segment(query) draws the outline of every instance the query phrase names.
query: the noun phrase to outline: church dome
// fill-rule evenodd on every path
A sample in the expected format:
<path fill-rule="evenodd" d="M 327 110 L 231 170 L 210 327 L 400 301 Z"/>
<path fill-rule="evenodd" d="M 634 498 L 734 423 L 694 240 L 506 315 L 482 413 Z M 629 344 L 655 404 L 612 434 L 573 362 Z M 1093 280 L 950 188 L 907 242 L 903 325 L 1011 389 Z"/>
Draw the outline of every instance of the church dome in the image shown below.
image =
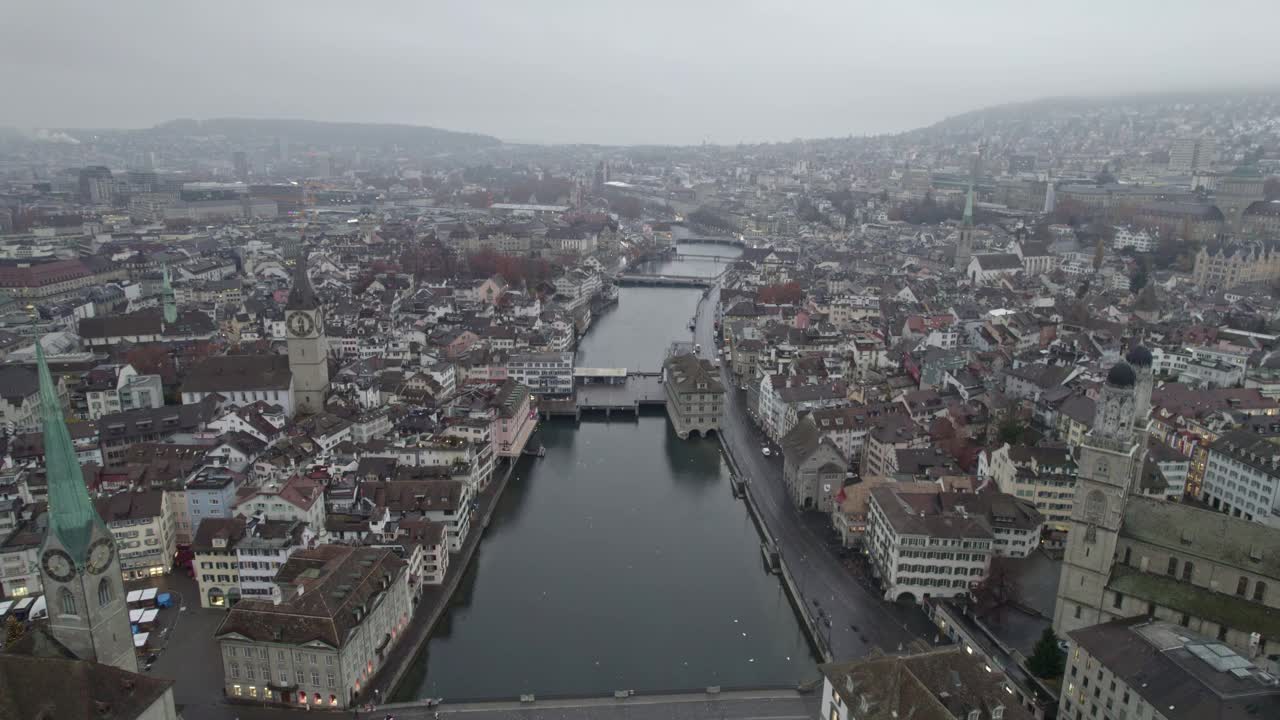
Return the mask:
<path fill-rule="evenodd" d="M 1109 384 L 1116 387 L 1133 387 L 1136 383 L 1136 374 L 1134 370 L 1128 363 L 1120 362 L 1113 366 L 1108 373 L 1106 381 Z"/>
<path fill-rule="evenodd" d="M 1128 364 L 1134 367 L 1141 368 L 1151 367 L 1153 363 L 1153 357 L 1151 353 L 1145 346 L 1137 345 L 1129 351 L 1125 358 Z"/>

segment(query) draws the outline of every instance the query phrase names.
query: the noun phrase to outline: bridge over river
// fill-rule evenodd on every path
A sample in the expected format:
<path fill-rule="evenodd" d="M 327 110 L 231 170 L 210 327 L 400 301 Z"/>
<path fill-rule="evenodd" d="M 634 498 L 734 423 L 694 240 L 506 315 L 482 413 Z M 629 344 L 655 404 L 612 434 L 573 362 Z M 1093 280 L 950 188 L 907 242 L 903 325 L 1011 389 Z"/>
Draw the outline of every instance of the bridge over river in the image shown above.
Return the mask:
<path fill-rule="evenodd" d="M 400 720 L 447 718 L 474 720 L 612 720 L 762 720 L 808 720 L 817 716 L 821 699 L 816 692 L 803 693 L 793 689 L 774 689 L 721 691 L 715 687 L 706 690 L 665 694 L 638 694 L 618 690 L 613 696 L 572 698 L 536 698 L 528 695 L 522 700 L 463 703 L 444 703 L 429 707 L 426 702 L 398 703 L 379 707 L 370 717 L 381 718 L 389 714 Z"/>

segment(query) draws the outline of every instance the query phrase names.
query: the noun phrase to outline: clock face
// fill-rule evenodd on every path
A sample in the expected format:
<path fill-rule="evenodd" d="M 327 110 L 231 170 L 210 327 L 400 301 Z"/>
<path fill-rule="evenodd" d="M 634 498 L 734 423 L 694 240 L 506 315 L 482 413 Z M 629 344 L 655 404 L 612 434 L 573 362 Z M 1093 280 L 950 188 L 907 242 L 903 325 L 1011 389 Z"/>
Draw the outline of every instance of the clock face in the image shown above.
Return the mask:
<path fill-rule="evenodd" d="M 113 541 L 103 536 L 90 545 L 88 554 L 87 567 L 90 573 L 97 574 L 104 572 L 110 565 L 115 549 Z"/>
<path fill-rule="evenodd" d="M 59 582 L 68 582 L 75 576 L 75 568 L 71 556 L 66 552 L 60 549 L 53 549 L 46 552 L 42 558 L 42 565 L 45 572 L 49 577 Z"/>
<path fill-rule="evenodd" d="M 314 328 L 314 324 L 310 316 L 305 313 L 299 312 L 294 312 L 288 317 L 287 324 L 290 331 L 296 336 L 307 336 L 311 334 Z"/>

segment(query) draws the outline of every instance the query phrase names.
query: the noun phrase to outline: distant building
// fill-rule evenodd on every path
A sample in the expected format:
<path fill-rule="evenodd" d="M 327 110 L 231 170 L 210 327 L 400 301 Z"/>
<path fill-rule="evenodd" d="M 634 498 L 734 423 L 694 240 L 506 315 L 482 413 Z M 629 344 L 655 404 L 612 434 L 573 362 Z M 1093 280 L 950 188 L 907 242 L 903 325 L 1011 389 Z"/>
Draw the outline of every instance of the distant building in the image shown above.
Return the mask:
<path fill-rule="evenodd" d="M 1201 137 L 1197 138 L 1177 138 L 1172 144 L 1169 151 L 1168 168 L 1170 172 L 1185 175 L 1189 175 L 1196 171 L 1206 169 L 1216 160 L 1217 147 L 1215 138 L 1210 137 Z"/>
<path fill-rule="evenodd" d="M 111 205 L 114 199 L 115 183 L 110 169 L 103 166 L 90 166 L 79 170 L 79 194 L 81 202 L 92 205 Z"/>
<path fill-rule="evenodd" d="M 1242 165 L 1229 174 L 1219 178 L 1214 195 L 1216 205 L 1223 215 L 1227 229 L 1233 233 L 1241 232 L 1246 209 L 1256 202 L 1264 200 L 1264 178 L 1255 167 Z"/>
<path fill-rule="evenodd" d="M 1201 247 L 1196 256 L 1192 276 L 1197 287 L 1203 291 L 1214 290 L 1226 290 L 1241 284 L 1254 282 L 1271 283 L 1280 280 L 1280 250 L 1269 243 L 1259 242 L 1211 243 Z"/>

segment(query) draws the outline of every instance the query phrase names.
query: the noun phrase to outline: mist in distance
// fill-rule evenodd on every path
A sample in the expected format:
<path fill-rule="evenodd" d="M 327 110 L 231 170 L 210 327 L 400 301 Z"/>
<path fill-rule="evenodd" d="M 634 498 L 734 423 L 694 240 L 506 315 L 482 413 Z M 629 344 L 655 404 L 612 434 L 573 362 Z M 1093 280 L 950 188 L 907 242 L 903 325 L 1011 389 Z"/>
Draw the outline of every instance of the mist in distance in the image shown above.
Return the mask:
<path fill-rule="evenodd" d="M 703 0 L 496 2 L 313 2 L 117 3 L 17 0 L 0 23 L 0 61 L 6 86 L 0 124 L 27 128 L 148 127 L 174 118 L 255 117 L 414 124 L 494 135 L 508 141 L 621 144 L 735 143 L 904 131 L 980 107 L 1060 95 L 1099 95 L 1275 86 L 1274 28 L 1280 25 L 1280 2 L 1223 0 L 1208 5 L 1187 0 L 1085 0 L 1073 3 L 806 0 L 787 2 Z"/>

